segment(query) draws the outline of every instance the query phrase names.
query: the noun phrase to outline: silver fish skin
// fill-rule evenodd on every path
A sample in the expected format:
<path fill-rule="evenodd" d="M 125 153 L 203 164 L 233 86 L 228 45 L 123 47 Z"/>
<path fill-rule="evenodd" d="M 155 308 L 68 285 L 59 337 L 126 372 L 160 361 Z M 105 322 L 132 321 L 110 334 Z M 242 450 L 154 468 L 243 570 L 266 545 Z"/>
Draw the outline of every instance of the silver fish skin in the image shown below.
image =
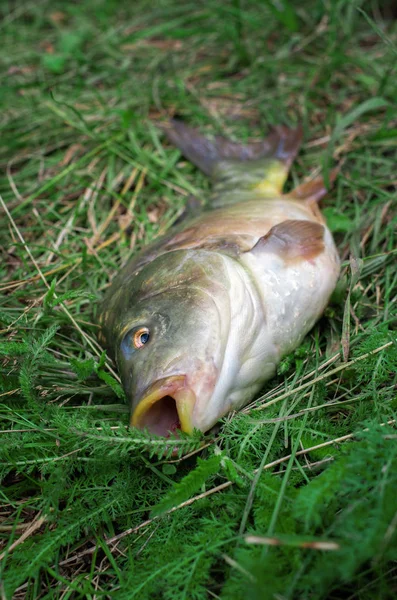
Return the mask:
<path fill-rule="evenodd" d="M 206 432 L 223 416 L 246 405 L 273 374 L 281 358 L 296 348 L 323 312 L 338 279 L 340 264 L 333 238 L 316 203 L 326 192 L 323 180 L 319 178 L 303 184 L 288 194 L 282 194 L 282 188 L 301 141 L 301 128 L 276 127 L 264 141 L 246 145 L 234 143 L 222 137 L 209 140 L 182 122 L 174 121 L 164 129 L 168 137 L 186 156 L 212 179 L 213 191 L 207 208 L 198 216 L 183 223 L 133 257 L 114 279 L 100 308 L 101 341 L 106 345 L 117 364 L 131 409 L 131 426 L 148 429 L 154 435 L 167 436 L 180 430 L 189 433 L 196 429 Z"/>

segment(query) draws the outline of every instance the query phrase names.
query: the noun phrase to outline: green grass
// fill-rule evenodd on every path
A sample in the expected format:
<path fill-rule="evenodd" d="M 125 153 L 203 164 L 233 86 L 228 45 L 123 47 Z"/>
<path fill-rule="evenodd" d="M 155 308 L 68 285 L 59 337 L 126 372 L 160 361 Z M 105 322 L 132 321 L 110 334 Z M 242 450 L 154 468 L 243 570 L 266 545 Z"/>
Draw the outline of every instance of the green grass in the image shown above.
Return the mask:
<path fill-rule="evenodd" d="M 396 341 L 396 96 L 397 27 L 392 4 L 345 0 L 295 3 L 285 0 L 199 2 L 95 0 L 84 3 L 18 1 L 1 3 L 0 183 L 5 210 L 0 211 L 1 431 L 0 594 L 3 599 L 86 598 L 192 600 L 216 598 L 367 600 L 395 598 L 397 546 Z M 181 213 L 190 193 L 205 194 L 209 182 L 163 140 L 154 123 L 168 114 L 178 114 L 208 132 L 222 132 L 236 139 L 263 138 L 269 124 L 303 122 L 305 144 L 292 170 L 289 188 L 320 169 L 326 175 L 339 162 L 342 172 L 322 205 L 344 261 L 340 282 L 325 315 L 294 354 L 286 358 L 257 401 L 237 415 L 225 418 L 218 431 L 206 437 L 181 438 L 175 458 L 170 444 L 127 429 L 128 413 L 114 368 L 96 341 L 95 309 L 111 277 L 135 251 L 168 228 Z"/>

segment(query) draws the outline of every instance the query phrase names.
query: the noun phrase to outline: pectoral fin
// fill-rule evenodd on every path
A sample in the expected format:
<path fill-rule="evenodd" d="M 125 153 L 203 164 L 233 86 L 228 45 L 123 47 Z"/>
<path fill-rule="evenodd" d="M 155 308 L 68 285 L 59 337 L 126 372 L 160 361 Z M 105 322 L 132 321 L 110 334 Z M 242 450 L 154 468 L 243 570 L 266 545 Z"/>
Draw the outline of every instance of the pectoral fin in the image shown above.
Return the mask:
<path fill-rule="evenodd" d="M 324 249 L 324 227 L 318 223 L 304 220 L 287 220 L 270 229 L 266 235 L 260 238 L 254 247 L 249 251 L 255 254 L 270 253 L 276 254 L 286 262 L 295 262 L 301 260 L 311 260 L 321 253 Z"/>

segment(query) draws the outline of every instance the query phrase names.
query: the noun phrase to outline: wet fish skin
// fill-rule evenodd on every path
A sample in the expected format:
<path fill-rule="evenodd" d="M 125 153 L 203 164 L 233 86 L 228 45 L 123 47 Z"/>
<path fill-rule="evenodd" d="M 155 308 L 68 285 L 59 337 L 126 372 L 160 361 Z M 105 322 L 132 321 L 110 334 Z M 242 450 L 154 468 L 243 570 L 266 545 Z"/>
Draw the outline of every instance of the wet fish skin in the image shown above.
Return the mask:
<path fill-rule="evenodd" d="M 278 362 L 298 345 L 322 313 L 335 286 L 339 272 L 339 259 L 333 239 L 315 202 L 326 193 L 321 178 L 299 187 L 285 196 L 281 190 L 300 142 L 301 131 L 278 127 L 264 142 L 243 146 L 218 137 L 212 142 L 178 121 L 167 128 L 167 135 L 184 154 L 212 178 L 213 188 L 209 210 L 171 231 L 132 259 L 116 277 L 106 295 L 100 311 L 101 337 L 117 363 L 126 393 L 131 405 L 131 423 L 159 435 L 167 435 L 179 428 L 189 433 L 195 428 L 206 431 L 231 410 L 237 410 L 252 400 L 265 381 L 273 375 Z M 135 344 L 142 330 L 145 342 L 138 348 Z"/>

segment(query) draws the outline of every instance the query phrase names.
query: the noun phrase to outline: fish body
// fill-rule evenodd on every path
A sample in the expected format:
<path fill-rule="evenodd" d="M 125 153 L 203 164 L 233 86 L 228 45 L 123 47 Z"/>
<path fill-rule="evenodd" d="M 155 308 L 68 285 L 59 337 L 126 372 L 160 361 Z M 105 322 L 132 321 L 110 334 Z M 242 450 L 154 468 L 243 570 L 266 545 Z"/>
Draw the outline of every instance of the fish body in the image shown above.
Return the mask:
<path fill-rule="evenodd" d="M 282 187 L 300 143 L 301 131 L 278 127 L 264 142 L 243 146 L 218 137 L 211 142 L 183 123 L 175 122 L 165 132 L 188 158 L 212 178 L 213 188 L 209 210 L 183 223 L 137 255 L 118 274 L 107 293 L 100 311 L 101 336 L 117 362 L 126 394 L 131 404 L 131 424 L 165 437 L 179 429 L 189 433 L 196 429 L 206 432 L 223 416 L 246 405 L 273 374 L 282 357 L 297 347 L 322 313 L 335 286 L 339 273 L 339 257 L 331 234 L 317 206 L 317 200 L 325 194 L 324 182 L 318 179 L 303 185 L 286 195 L 282 195 Z"/>

